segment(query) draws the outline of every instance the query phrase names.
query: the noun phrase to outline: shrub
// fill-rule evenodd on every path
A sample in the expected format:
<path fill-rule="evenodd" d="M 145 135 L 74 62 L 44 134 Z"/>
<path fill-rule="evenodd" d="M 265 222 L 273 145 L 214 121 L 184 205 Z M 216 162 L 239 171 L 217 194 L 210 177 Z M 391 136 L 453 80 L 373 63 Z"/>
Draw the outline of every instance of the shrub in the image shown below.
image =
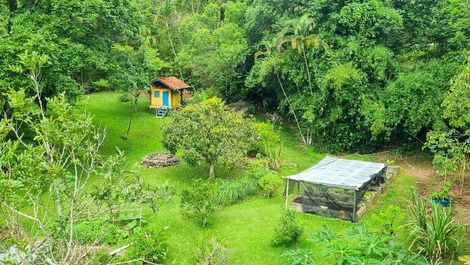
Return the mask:
<path fill-rule="evenodd" d="M 188 189 L 183 190 L 181 194 L 181 214 L 190 217 L 194 217 L 198 218 L 204 228 L 208 222 L 209 216 L 217 209 L 219 205 L 218 188 L 217 182 L 207 181 L 203 181 L 199 180 L 194 182 L 192 186 Z"/>
<path fill-rule="evenodd" d="M 94 220 L 90 221 L 86 221 L 78 223 L 74 226 L 74 236 L 77 241 L 81 243 L 105 243 L 112 244 L 116 243 L 123 238 L 122 233 L 121 235 L 119 227 L 104 220 Z"/>
<path fill-rule="evenodd" d="M 214 237 L 210 238 L 204 238 L 196 250 L 194 256 L 197 265 L 224 265 L 228 264 L 227 259 L 227 249 Z"/>
<path fill-rule="evenodd" d="M 275 234 L 272 243 L 274 246 L 291 245 L 297 242 L 303 232 L 303 228 L 296 218 L 296 212 L 293 210 L 287 210 L 281 218 L 278 225 L 275 229 Z"/>
<path fill-rule="evenodd" d="M 230 180 L 220 180 L 218 186 L 219 190 L 218 194 L 219 200 L 219 204 L 222 206 L 228 206 L 242 200 L 248 196 L 252 195 L 256 193 L 258 189 L 258 182 L 256 179 L 247 176 L 240 179 Z"/>
<path fill-rule="evenodd" d="M 119 98 L 119 101 L 122 102 L 127 103 L 125 102 L 130 102 L 134 100 L 134 98 L 131 94 L 127 93 L 122 93 Z"/>
<path fill-rule="evenodd" d="M 131 247 L 127 249 L 126 254 L 124 258 L 127 260 L 140 259 L 143 265 L 150 262 L 157 263 L 162 263 L 165 259 L 167 255 L 167 250 L 168 246 L 167 241 L 167 235 L 166 228 L 161 229 L 155 228 L 147 227 L 134 234 L 131 239 L 133 243 Z"/>
<path fill-rule="evenodd" d="M 281 138 L 279 133 L 275 129 L 273 123 L 268 123 L 258 122 L 253 125 L 256 131 L 256 136 L 255 145 L 254 149 L 259 153 L 263 155 L 267 160 L 267 166 L 271 169 L 278 170 L 280 167 L 280 157 L 282 149 Z"/>
<path fill-rule="evenodd" d="M 103 91 L 107 91 L 111 90 L 111 86 L 108 80 L 104 79 L 100 79 L 91 83 L 91 85 L 88 90 L 88 92 L 92 92 Z"/>
<path fill-rule="evenodd" d="M 254 162 L 250 161 L 248 163 L 248 169 L 247 176 L 253 178 L 257 180 L 261 179 L 263 177 L 268 174 L 273 173 L 273 171 L 265 167 L 264 166 L 263 162 L 259 161 Z"/>
<path fill-rule="evenodd" d="M 134 99 L 132 95 L 129 93 L 123 93 L 119 98 L 120 102 L 130 102 Z"/>
<path fill-rule="evenodd" d="M 260 186 L 264 193 L 267 197 L 272 197 L 274 193 L 279 187 L 283 182 L 282 178 L 279 177 L 276 173 L 272 172 L 261 177 L 258 181 L 259 186 Z"/>
<path fill-rule="evenodd" d="M 430 201 L 430 209 L 428 209 L 424 199 L 415 193 L 413 196 L 412 218 L 408 224 L 411 230 L 409 235 L 410 243 L 410 249 L 431 259 L 443 259 L 447 258 L 452 259 L 456 257 L 462 249 L 463 245 L 463 239 L 466 232 L 463 226 L 454 222 L 454 213 L 452 208 L 441 207 Z"/>

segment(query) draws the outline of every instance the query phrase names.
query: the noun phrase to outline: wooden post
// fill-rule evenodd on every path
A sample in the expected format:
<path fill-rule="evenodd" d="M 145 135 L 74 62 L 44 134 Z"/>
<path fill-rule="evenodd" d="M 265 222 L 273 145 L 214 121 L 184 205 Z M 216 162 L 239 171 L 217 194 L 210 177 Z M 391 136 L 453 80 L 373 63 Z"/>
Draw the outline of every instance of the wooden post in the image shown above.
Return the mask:
<path fill-rule="evenodd" d="M 288 203 L 289 187 L 289 180 L 287 177 L 286 186 L 286 195 L 285 204 L 285 208 L 287 211 Z"/>
<path fill-rule="evenodd" d="M 356 196 L 357 192 L 355 189 L 354 193 L 354 197 L 353 210 L 353 223 L 356 222 Z"/>

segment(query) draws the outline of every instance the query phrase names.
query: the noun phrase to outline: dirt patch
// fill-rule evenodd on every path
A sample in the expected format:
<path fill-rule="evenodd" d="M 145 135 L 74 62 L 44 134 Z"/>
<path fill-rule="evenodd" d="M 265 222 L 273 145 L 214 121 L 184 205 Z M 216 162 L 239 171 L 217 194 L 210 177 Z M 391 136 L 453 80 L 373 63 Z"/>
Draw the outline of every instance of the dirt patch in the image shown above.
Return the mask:
<path fill-rule="evenodd" d="M 393 165 L 400 166 L 400 170 L 399 175 L 405 175 L 414 176 L 416 179 L 416 187 L 420 195 L 425 196 L 429 196 L 433 193 L 439 190 L 442 185 L 443 179 L 437 175 L 435 170 L 432 165 L 432 161 L 428 159 L 421 153 L 410 156 L 398 157 L 393 156 L 387 153 L 382 153 L 377 156 L 377 159 L 382 162 L 386 162 L 390 160 L 394 161 Z M 461 189 L 462 187 L 454 182 L 454 183 L 451 189 L 453 207 L 456 212 L 456 219 L 470 225 L 470 184 L 468 183 Z M 449 176 L 448 179 L 452 180 L 453 176 Z"/>
<path fill-rule="evenodd" d="M 172 166 L 176 165 L 180 163 L 180 158 L 177 156 L 173 154 L 165 152 L 157 152 L 159 153 L 154 153 L 146 156 L 142 159 L 141 163 L 144 167 L 151 168 L 160 168 Z"/>

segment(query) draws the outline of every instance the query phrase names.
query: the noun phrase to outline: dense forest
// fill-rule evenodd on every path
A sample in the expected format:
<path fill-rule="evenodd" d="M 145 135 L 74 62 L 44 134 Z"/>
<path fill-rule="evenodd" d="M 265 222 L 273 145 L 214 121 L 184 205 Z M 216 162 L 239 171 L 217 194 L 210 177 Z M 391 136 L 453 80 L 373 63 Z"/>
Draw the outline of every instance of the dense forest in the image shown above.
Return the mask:
<path fill-rule="evenodd" d="M 0 0 L 0 264 L 218 264 L 436 264 L 452 264 L 456 260 L 469 263 L 468 246 L 468 222 L 470 199 L 468 193 L 470 138 L 470 0 L 60 0 Z M 364 178 L 360 187 L 318 182 L 314 179 L 291 178 L 330 160 L 379 167 L 372 175 L 358 167 L 333 169 L 332 179 L 345 182 L 353 171 Z M 176 80 L 181 87 L 156 87 L 163 80 Z M 310 197 L 331 207 L 315 203 L 309 213 L 304 206 Z M 353 214 L 343 220 L 328 218 L 345 215 L 346 208 Z M 179 96 L 170 106 L 167 100 L 172 93 Z M 160 105 L 151 102 L 158 97 Z"/>
<path fill-rule="evenodd" d="M 28 61 L 33 53 L 46 58 L 40 76 L 45 98 L 64 91 L 71 101 L 85 93 L 102 89 L 145 90 L 153 76 L 175 75 L 185 80 L 199 91 L 221 97 L 229 103 L 240 101 L 249 102 L 264 110 L 276 112 L 294 123 L 304 143 L 322 143 L 334 151 L 370 151 L 390 145 L 418 140 L 425 141 L 428 131 L 439 131 L 429 137 L 445 136 L 459 142 L 468 128 L 468 103 L 470 8 L 468 1 L 462 0 L 313 1 L 262 0 L 234 1 L 115 0 L 111 1 L 92 0 L 80 1 L 45 0 L 37 1 L 9 0 L 1 4 L 0 55 L 0 94 L 10 89 L 28 88 L 35 91 L 28 79 Z"/>

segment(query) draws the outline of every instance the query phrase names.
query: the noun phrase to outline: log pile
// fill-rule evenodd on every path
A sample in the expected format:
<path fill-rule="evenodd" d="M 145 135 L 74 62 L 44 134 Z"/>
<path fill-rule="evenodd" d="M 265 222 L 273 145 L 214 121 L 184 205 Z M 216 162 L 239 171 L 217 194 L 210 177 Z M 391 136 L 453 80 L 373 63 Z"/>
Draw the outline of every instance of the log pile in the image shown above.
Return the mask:
<path fill-rule="evenodd" d="M 160 168 L 172 166 L 176 165 L 180 163 L 180 158 L 177 156 L 170 153 L 164 152 L 157 152 L 159 153 L 154 153 L 146 156 L 142 159 L 141 163 L 144 167 L 151 168 Z"/>

